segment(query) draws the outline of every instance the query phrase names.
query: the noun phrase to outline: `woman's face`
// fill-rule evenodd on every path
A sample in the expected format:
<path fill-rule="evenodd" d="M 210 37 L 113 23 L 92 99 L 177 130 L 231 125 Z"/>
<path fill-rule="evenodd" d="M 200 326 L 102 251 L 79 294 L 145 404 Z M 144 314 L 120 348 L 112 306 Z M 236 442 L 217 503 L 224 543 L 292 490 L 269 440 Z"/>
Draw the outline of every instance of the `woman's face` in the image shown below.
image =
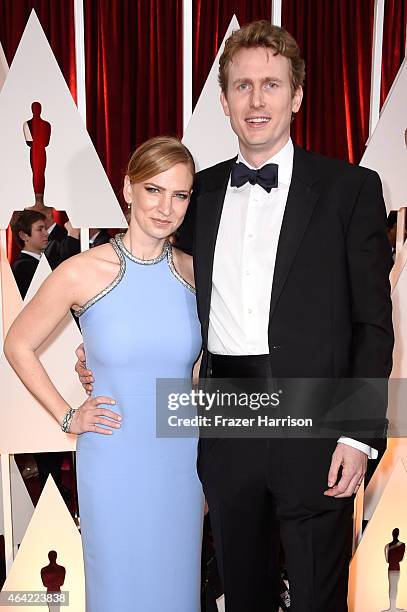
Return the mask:
<path fill-rule="evenodd" d="M 130 183 L 129 177 L 125 176 L 124 187 L 124 197 L 127 203 L 131 204 L 131 224 L 137 225 L 146 235 L 156 239 L 162 239 L 172 234 L 181 224 L 185 215 L 192 190 L 193 176 L 188 165 L 183 163 L 178 163 L 169 169 L 140 183 Z"/>

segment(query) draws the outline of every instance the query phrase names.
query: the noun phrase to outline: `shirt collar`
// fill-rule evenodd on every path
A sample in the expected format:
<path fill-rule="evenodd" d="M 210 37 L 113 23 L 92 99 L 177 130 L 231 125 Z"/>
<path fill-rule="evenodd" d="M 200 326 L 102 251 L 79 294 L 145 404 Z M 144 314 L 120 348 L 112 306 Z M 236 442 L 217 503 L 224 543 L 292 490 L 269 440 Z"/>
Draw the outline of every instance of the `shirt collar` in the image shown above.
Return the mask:
<path fill-rule="evenodd" d="M 43 254 L 40 254 L 28 251 L 28 250 L 23 249 L 22 251 L 21 249 L 21 253 L 24 253 L 29 255 L 39 260 L 41 259 L 41 255 Z"/>
<path fill-rule="evenodd" d="M 278 184 L 288 186 L 290 185 L 291 181 L 293 167 L 294 147 L 290 137 L 286 144 L 273 156 L 264 162 L 262 166 L 270 163 L 274 163 L 278 164 Z M 251 164 L 247 162 L 239 150 L 238 156 L 236 162 L 237 163 L 241 162 L 250 168 L 255 169 Z"/>
<path fill-rule="evenodd" d="M 95 240 L 98 236 L 100 234 L 100 230 L 96 233 L 95 233 L 93 237 L 89 239 L 89 243 L 92 244 L 93 244 Z"/>
<path fill-rule="evenodd" d="M 56 222 L 54 222 L 47 230 L 48 234 L 50 234 L 52 232 L 56 225 Z"/>

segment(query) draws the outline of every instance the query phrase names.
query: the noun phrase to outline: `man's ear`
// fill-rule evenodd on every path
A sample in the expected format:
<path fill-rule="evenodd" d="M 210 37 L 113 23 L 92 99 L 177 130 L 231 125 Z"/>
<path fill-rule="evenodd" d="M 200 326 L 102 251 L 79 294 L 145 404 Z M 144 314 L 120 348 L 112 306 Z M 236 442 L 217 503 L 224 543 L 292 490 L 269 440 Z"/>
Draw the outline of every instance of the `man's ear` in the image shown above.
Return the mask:
<path fill-rule="evenodd" d="M 220 101 L 223 108 L 223 110 L 226 116 L 230 116 L 230 114 L 227 99 L 225 94 L 222 90 L 220 96 Z"/>
<path fill-rule="evenodd" d="M 292 99 L 292 111 L 293 113 L 297 113 L 300 109 L 303 97 L 303 90 L 302 86 L 299 86 L 295 92 Z"/>
<path fill-rule="evenodd" d="M 127 204 L 131 204 L 132 202 L 132 188 L 129 176 L 125 175 L 124 179 L 123 190 L 123 197 Z"/>
<path fill-rule="evenodd" d="M 25 243 L 29 237 L 26 233 L 21 230 L 20 229 L 18 236 L 19 234 L 19 238 Z"/>

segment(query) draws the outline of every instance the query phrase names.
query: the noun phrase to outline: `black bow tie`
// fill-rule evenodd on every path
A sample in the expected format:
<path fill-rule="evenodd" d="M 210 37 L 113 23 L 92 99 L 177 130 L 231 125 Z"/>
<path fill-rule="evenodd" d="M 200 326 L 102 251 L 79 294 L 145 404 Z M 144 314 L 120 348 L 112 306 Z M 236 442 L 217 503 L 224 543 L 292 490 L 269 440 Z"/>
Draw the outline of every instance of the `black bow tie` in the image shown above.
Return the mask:
<path fill-rule="evenodd" d="M 240 187 L 248 182 L 253 185 L 257 183 L 268 192 L 273 188 L 278 186 L 278 164 L 270 163 L 258 169 L 250 169 L 244 163 L 239 162 L 233 166 L 231 174 L 231 186 L 236 187 Z"/>

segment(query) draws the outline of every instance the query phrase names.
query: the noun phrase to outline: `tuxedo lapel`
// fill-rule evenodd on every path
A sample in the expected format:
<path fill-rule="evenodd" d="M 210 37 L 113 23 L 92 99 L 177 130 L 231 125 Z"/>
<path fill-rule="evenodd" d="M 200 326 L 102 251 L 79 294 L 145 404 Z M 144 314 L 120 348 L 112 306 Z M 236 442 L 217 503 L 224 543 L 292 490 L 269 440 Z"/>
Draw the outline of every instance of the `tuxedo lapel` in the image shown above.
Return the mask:
<path fill-rule="evenodd" d="M 236 157 L 220 164 L 202 176 L 202 187 L 197 199 L 197 214 L 195 232 L 195 254 L 196 280 L 198 304 L 202 319 L 204 339 L 206 343 L 208 325 L 212 283 L 212 275 L 215 247 L 224 200 L 232 165 L 235 161 Z"/>
<path fill-rule="evenodd" d="M 272 288 L 269 320 L 271 321 L 277 303 L 282 291 L 297 251 L 319 196 L 316 186 L 315 167 L 311 159 L 311 155 L 296 146 L 294 151 L 293 172 L 280 234 L 277 251 Z"/>

